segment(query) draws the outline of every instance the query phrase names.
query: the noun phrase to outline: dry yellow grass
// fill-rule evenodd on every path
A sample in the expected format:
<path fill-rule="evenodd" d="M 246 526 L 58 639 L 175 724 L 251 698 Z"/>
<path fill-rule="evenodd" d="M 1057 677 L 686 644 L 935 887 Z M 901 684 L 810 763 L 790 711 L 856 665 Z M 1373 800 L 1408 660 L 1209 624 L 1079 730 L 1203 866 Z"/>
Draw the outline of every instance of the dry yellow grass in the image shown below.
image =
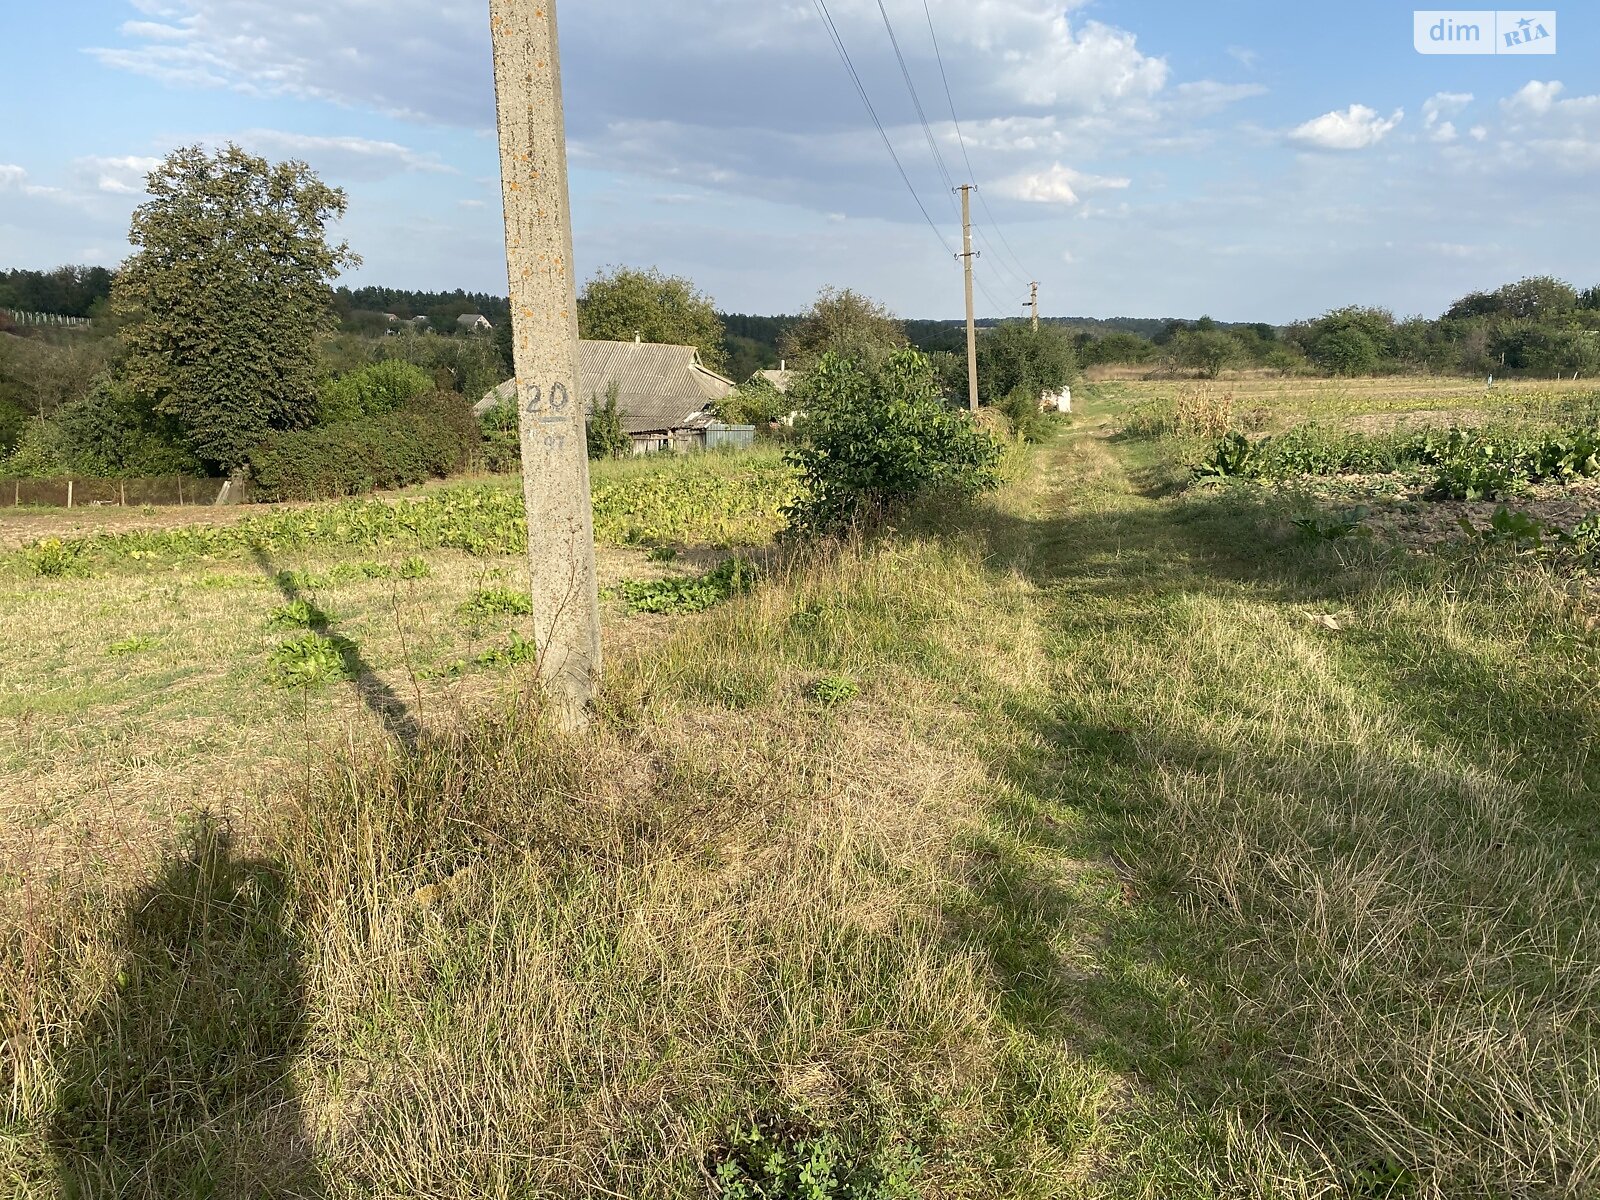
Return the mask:
<path fill-rule="evenodd" d="M 760 589 L 702 615 L 652 626 L 653 641 L 617 653 L 595 730 L 574 739 L 552 733 L 526 698 L 432 730 L 413 754 L 372 739 L 323 758 L 283 819 L 237 837 L 193 817 L 155 879 L 129 891 L 84 876 L 6 930 L 0 1198 L 46 1197 L 68 1179 L 86 1196 L 699 1197 L 751 1121 L 788 1146 L 831 1137 L 839 1176 L 872 1197 L 1514 1198 L 1587 1197 L 1600 1182 L 1597 866 L 1592 827 L 1595 652 L 1560 581 L 1497 559 L 1390 560 L 1374 548 L 1295 544 L 1271 493 L 1171 493 L 1163 444 L 1110 438 L 1114 413 L 1097 397 L 1069 439 L 1044 449 L 993 503 L 910 522 L 892 538 L 779 560 Z M 855 681 L 860 695 L 831 707 L 814 698 L 818 678 Z"/>

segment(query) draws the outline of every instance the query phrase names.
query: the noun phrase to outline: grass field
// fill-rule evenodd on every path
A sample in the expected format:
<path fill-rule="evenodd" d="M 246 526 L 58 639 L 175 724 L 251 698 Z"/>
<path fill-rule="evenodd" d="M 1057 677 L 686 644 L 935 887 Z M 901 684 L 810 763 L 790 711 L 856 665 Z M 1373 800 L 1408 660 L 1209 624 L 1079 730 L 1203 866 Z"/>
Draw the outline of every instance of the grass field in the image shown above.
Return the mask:
<path fill-rule="evenodd" d="M 0 877 L 21 880 L 87 860 L 109 865 L 134 859 L 187 811 L 253 814 L 262 795 L 277 796 L 312 751 L 453 719 L 485 697 L 515 691 L 519 678 L 501 653 L 519 627 L 516 613 L 466 609 L 481 593 L 526 588 L 521 498 L 513 480 L 463 486 L 433 486 L 359 503 L 225 510 L 220 525 L 206 511 L 27 514 L 25 539 L 60 549 L 0 554 Z M 602 585 L 704 572 L 732 546 L 766 542 L 782 522 L 777 509 L 791 491 L 775 454 L 670 464 L 603 463 L 594 478 Z M 301 630 L 288 611 L 297 602 L 315 606 L 320 633 L 340 640 L 354 678 L 345 686 L 301 693 L 268 686 L 272 651 Z M 615 648 L 654 636 L 652 620 L 627 617 L 611 605 Z M 667 563 L 650 560 L 655 543 L 683 551 Z"/>
<path fill-rule="evenodd" d="M 1007 488 L 975 508 L 925 513 L 883 539 L 777 559 L 755 591 L 695 616 L 611 619 L 612 665 L 598 727 L 578 739 L 552 734 L 507 669 L 498 688 L 422 713 L 415 750 L 368 727 L 304 751 L 294 699 L 257 686 L 272 585 L 252 579 L 250 605 L 209 610 L 167 671 L 232 622 L 239 686 L 283 725 L 275 803 L 233 818 L 200 793 L 142 834 L 168 853 L 137 881 L 78 866 L 7 914 L 0 1196 L 863 1197 L 1585 1197 L 1600 1189 L 1600 842 L 1593 819 L 1600 769 L 1588 752 L 1600 709 L 1595 597 L 1561 563 L 1463 537 L 1425 554 L 1377 537 L 1305 538 L 1290 522 L 1325 501 L 1273 485 L 1187 485 L 1193 438 L 1128 432 L 1130 409 L 1166 385 L 1098 387 L 1072 425 L 1014 463 Z M 456 588 L 435 604 L 443 625 L 494 559 L 398 547 L 436 565 L 433 581 L 353 580 L 316 598 L 337 613 L 412 612 L 411 586 Z M 29 623 L 68 622 L 102 581 L 157 590 L 171 569 L 133 562 L 78 580 L 7 579 L 18 597 L 69 587 Z M 1454 409 L 1438 397 L 1371 398 L 1359 413 L 1329 391 L 1296 410 L 1326 419 Z M 88 636 L 61 689 L 119 686 L 89 651 Z M 296 566 L 326 573 L 369 552 L 325 545 Z M 18 757 L 17 778 L 49 777 L 54 758 Z M 180 573 L 251 575 L 233 561 L 180 566 Z M 174 769 L 197 752 L 165 741 Z"/>

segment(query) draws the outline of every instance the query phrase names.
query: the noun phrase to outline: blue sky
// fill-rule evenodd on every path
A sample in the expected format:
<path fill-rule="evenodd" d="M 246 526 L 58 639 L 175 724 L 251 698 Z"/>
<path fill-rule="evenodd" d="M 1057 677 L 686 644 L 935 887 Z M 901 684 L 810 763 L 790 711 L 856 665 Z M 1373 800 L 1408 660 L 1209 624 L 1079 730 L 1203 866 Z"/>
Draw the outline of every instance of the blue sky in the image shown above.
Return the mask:
<path fill-rule="evenodd" d="M 884 0 L 942 154 L 954 176 L 966 176 L 963 143 L 985 202 L 977 208 L 981 315 L 1020 313 L 1028 279 L 1040 279 L 1044 312 L 1286 321 L 1356 301 L 1434 315 L 1463 292 L 1546 271 L 1586 286 L 1600 282 L 1594 198 L 1600 167 L 1600 5 L 1560 7 L 1556 56 L 1421 56 L 1412 47 L 1412 6 L 1369 0 L 1334 6 L 1237 0 L 918 0 Z M 9 112 L 0 136 L 0 266 L 120 261 L 128 219 L 151 161 L 179 144 L 233 140 L 273 158 L 303 158 L 351 197 L 342 232 L 366 261 L 349 282 L 505 291 L 486 3 L 433 0 L 77 0 L 71 5 L 12 6 L 0 55 Z M 910 199 L 826 37 L 814 0 L 563 0 L 561 11 L 578 266 L 651 265 L 690 276 L 728 311 L 795 311 L 827 283 L 866 290 L 908 317 L 959 316 L 961 272 Z M 840 33 L 941 236 L 954 247 L 960 232 L 873 0 L 828 0 Z M 958 140 L 928 33 L 932 16 L 963 136 Z"/>

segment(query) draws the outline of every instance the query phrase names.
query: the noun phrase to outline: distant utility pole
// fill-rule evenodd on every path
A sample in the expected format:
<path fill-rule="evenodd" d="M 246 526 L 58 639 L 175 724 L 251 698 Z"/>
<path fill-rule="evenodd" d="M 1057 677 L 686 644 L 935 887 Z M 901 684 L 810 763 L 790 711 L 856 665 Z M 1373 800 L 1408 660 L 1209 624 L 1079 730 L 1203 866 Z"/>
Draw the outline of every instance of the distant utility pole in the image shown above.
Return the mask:
<path fill-rule="evenodd" d="M 1031 282 L 1030 287 L 1030 304 L 1032 312 L 1031 323 L 1033 332 L 1037 333 L 1039 328 L 1039 315 L 1038 302 L 1039 282 Z"/>
<path fill-rule="evenodd" d="M 970 194 L 974 185 L 967 184 L 959 187 L 962 196 L 963 242 L 964 249 L 960 257 L 964 260 L 966 314 L 967 358 L 969 393 L 969 410 L 976 415 L 978 409 L 978 383 L 974 294 L 972 229 L 970 215 Z"/>
<path fill-rule="evenodd" d="M 578 337 L 568 176 L 555 0 L 490 0 L 517 397 L 539 676 L 563 723 L 571 729 L 585 725 L 601 672 L 599 613 L 584 410 L 577 377 Z"/>

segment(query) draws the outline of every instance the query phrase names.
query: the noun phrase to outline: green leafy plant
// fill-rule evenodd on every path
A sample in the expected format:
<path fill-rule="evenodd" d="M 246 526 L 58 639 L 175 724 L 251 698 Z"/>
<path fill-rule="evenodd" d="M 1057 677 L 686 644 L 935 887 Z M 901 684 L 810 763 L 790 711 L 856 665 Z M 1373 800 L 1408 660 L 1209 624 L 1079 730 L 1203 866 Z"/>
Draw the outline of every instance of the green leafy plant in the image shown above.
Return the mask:
<path fill-rule="evenodd" d="M 1547 539 L 1561 532 L 1554 526 L 1524 511 L 1510 509 L 1503 505 L 1496 509 L 1482 535 L 1487 540 L 1506 543 L 1518 546 L 1528 545 L 1535 549 L 1541 548 Z M 1472 529 L 1470 522 L 1466 522 L 1467 528 Z"/>
<path fill-rule="evenodd" d="M 22 555 L 38 576 L 49 578 L 58 578 L 87 573 L 82 542 L 53 538 L 44 538 L 25 548 Z"/>
<path fill-rule="evenodd" d="M 809 1133 L 785 1130 L 758 1122 L 735 1132 L 724 1149 L 714 1156 L 712 1175 L 720 1200 L 910 1200 L 917 1195 L 915 1182 L 920 1170 L 920 1156 L 909 1149 L 863 1155 L 854 1151 L 837 1133 L 826 1131 Z"/>
<path fill-rule="evenodd" d="M 1358 507 L 1337 515 L 1325 518 L 1314 516 L 1297 519 L 1291 522 L 1304 540 L 1316 542 L 1344 540 L 1361 531 L 1370 511 L 1364 507 Z"/>
<path fill-rule="evenodd" d="M 1440 499 L 1479 500 L 1512 496 L 1532 483 L 1600 476 L 1600 430 L 1590 425 L 1557 429 L 1510 427 L 1367 435 L 1331 430 L 1311 423 L 1254 443 L 1236 430 L 1216 441 L 1208 458 L 1195 467 L 1198 475 L 1275 479 L 1301 475 L 1378 474 L 1406 470 L 1431 470 L 1431 493 Z"/>
<path fill-rule="evenodd" d="M 670 563 L 678 557 L 678 550 L 671 546 L 653 546 L 647 553 L 646 557 L 648 561 L 658 563 Z"/>
<path fill-rule="evenodd" d="M 756 568 L 746 560 L 735 557 L 727 559 L 709 573 L 696 577 L 678 576 L 648 581 L 624 581 L 613 590 L 622 600 L 630 613 L 680 614 L 700 612 L 750 588 L 756 577 Z"/>
<path fill-rule="evenodd" d="M 432 569 L 425 559 L 419 556 L 412 556 L 405 559 L 400 565 L 397 572 L 399 579 L 411 581 L 429 578 L 432 574 Z"/>
<path fill-rule="evenodd" d="M 329 586 L 332 581 L 329 577 L 301 569 L 279 571 L 276 575 L 275 581 L 280 590 L 286 592 L 314 591 Z"/>
<path fill-rule="evenodd" d="M 860 687 L 853 679 L 839 675 L 827 675 L 814 682 L 810 689 L 811 698 L 825 708 L 833 708 L 848 702 L 859 695 Z"/>
<path fill-rule="evenodd" d="M 147 635 L 138 635 L 113 643 L 107 647 L 108 656 L 119 657 L 145 652 L 157 646 L 157 638 Z"/>
<path fill-rule="evenodd" d="M 538 649 L 534 641 L 512 631 L 505 646 L 492 647 L 479 654 L 473 661 L 480 667 L 507 667 L 537 661 Z"/>
<path fill-rule="evenodd" d="M 269 682 L 278 687 L 307 689 L 350 678 L 352 673 L 344 651 L 334 640 L 318 634 L 309 632 L 281 644 L 270 653 L 267 675 Z"/>
<path fill-rule="evenodd" d="M 1216 442 L 1209 457 L 1195 467 L 1196 474 L 1202 476 L 1227 477 L 1247 477 L 1251 472 L 1253 445 L 1243 433 L 1230 432 Z"/>
<path fill-rule="evenodd" d="M 275 628 L 293 628 L 314 629 L 326 627 L 330 621 L 329 615 L 313 602 L 303 598 L 299 598 L 273 610 L 269 617 L 269 626 Z"/>
<path fill-rule="evenodd" d="M 51 553 L 70 557 L 72 573 L 86 573 L 92 564 L 169 564 L 251 554 L 347 547 L 366 552 L 454 549 L 479 557 L 518 555 L 526 550 L 525 513 L 521 491 L 505 484 L 462 484 L 419 497 L 393 500 L 350 499 L 252 515 L 231 524 L 132 530 L 61 539 Z M 710 455 L 620 466 L 616 478 L 596 479 L 592 491 L 596 541 L 612 545 L 658 545 L 664 543 L 746 545 L 767 541 L 785 526 L 784 511 L 800 494 L 795 472 L 772 454 L 756 453 L 732 460 Z M 328 578 L 306 570 L 281 575 L 302 591 L 327 586 Z M 38 545 L 22 553 L 31 562 Z"/>
<path fill-rule="evenodd" d="M 485 622 L 498 617 L 532 615 L 533 609 L 531 597 L 527 593 L 514 589 L 501 587 L 480 590 L 474 597 L 463 604 L 460 609 L 462 615 L 475 623 Z"/>

